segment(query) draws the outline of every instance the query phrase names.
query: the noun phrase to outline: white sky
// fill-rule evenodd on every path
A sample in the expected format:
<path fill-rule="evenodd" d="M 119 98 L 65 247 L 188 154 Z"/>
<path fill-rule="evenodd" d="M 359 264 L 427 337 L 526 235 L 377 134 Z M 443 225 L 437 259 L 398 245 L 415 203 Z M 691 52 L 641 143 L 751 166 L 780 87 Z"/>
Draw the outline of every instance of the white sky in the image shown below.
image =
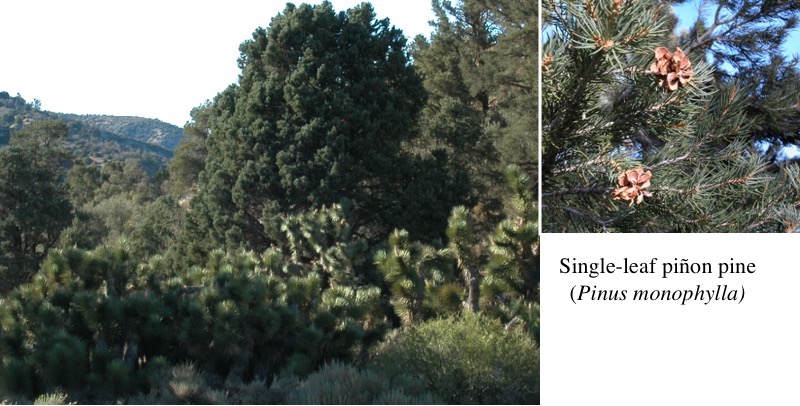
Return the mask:
<path fill-rule="evenodd" d="M 271 19 L 285 8 L 286 0 L 234 0 L 214 1 L 140 0 L 136 1 L 50 0 L 28 1 L 3 1 L 0 17 L 0 91 L 6 91 L 13 96 L 18 93 L 29 102 L 39 98 L 43 109 L 62 113 L 123 115 L 155 118 L 180 126 L 190 119 L 190 111 L 237 80 L 239 70 L 236 64 L 239 44 L 248 39 L 257 27 L 267 27 Z M 418 34 L 428 35 L 432 29 L 427 22 L 434 19 L 429 0 L 372 0 L 378 19 L 387 18 L 410 38 Z M 334 10 L 339 11 L 361 4 L 362 0 L 332 0 Z M 318 4 L 322 1 L 309 0 L 305 3 Z"/>

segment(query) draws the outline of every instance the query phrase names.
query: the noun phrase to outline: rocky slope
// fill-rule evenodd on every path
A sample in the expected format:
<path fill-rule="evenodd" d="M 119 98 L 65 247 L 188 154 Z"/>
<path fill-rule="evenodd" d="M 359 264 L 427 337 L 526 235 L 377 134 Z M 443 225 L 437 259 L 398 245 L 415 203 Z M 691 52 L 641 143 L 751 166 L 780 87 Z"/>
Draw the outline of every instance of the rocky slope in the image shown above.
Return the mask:
<path fill-rule="evenodd" d="M 38 120 L 59 119 L 67 123 L 70 129 L 70 135 L 63 146 L 77 157 L 101 164 L 108 160 L 139 159 L 151 173 L 167 163 L 172 157 L 174 151 L 183 136 L 183 129 L 158 120 L 138 117 L 128 117 L 101 115 L 78 115 L 51 112 L 39 109 L 37 101 L 28 104 L 20 95 L 13 97 L 6 92 L 0 91 L 0 147 L 8 144 L 11 134 L 15 130 Z"/>

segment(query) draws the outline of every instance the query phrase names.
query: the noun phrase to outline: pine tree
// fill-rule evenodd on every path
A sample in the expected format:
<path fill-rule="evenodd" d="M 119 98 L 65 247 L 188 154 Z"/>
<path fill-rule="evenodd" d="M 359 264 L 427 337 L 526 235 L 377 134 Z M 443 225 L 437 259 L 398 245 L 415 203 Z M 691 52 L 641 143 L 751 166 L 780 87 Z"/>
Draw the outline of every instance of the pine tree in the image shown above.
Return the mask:
<path fill-rule="evenodd" d="M 794 231 L 800 223 L 797 210 L 799 170 L 795 165 L 772 164 L 751 139 L 755 122 L 747 114 L 748 92 L 735 82 L 715 80 L 715 72 L 700 52 L 688 52 L 675 44 L 672 30 L 676 21 L 667 2 L 614 0 L 548 1 L 544 2 L 546 20 L 543 62 L 542 196 L 543 226 L 546 231 L 720 232 L 727 231 Z"/>
<path fill-rule="evenodd" d="M 442 153 L 421 155 L 406 152 L 402 145 L 416 137 L 417 116 L 426 96 L 422 84 L 407 56 L 405 37 L 385 19 L 379 21 L 367 3 L 337 14 L 328 1 L 317 6 L 289 4 L 266 28 L 260 28 L 240 47 L 242 72 L 239 81 L 218 95 L 211 105 L 211 131 L 206 143 L 208 155 L 187 223 L 189 250 L 200 255 L 217 247 L 265 249 L 275 237 L 277 214 L 299 212 L 349 200 L 353 206 L 352 222 L 358 233 L 378 242 L 394 228 L 403 227 L 416 236 L 432 238 L 441 233 L 451 206 L 463 199 L 465 179 L 450 177 L 447 168 L 448 157 Z"/>
<path fill-rule="evenodd" d="M 12 134 L 11 145 L 0 149 L 0 291 L 4 291 L 30 278 L 48 251 L 57 242 L 61 232 L 72 220 L 72 206 L 68 198 L 63 166 L 67 162 L 66 153 L 56 144 L 67 137 L 67 126 L 59 121 L 40 121 Z"/>
<path fill-rule="evenodd" d="M 184 137 L 176 149 L 168 168 L 169 172 L 170 190 L 173 195 L 181 197 L 185 195 L 191 195 L 197 185 L 199 174 L 203 170 L 208 152 L 206 148 L 206 141 L 210 133 L 210 121 L 212 113 L 211 102 L 209 101 L 195 108 L 191 112 L 192 121 L 184 125 Z"/>
<path fill-rule="evenodd" d="M 537 63 L 538 17 L 536 1 L 487 0 L 441 1 L 433 1 L 433 8 L 436 18 L 430 41 L 419 35 L 415 40 L 412 51 L 415 66 L 423 77 L 429 97 L 422 113 L 421 124 L 423 135 L 417 142 L 423 148 L 443 148 L 451 153 L 453 167 L 468 170 L 476 199 L 491 207 L 499 203 L 493 185 L 502 184 L 502 170 L 509 164 L 521 165 L 533 178 L 536 172 L 537 120 L 533 112 L 537 111 Z"/>

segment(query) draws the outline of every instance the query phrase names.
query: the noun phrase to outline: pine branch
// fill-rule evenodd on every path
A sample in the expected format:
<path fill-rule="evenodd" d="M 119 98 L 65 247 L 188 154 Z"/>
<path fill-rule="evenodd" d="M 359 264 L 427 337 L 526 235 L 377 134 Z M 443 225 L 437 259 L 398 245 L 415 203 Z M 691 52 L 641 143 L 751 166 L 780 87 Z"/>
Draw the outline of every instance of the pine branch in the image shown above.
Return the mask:
<path fill-rule="evenodd" d="M 579 195 L 586 194 L 606 194 L 612 192 L 614 188 L 571 188 L 573 189 L 568 189 L 545 193 L 542 193 L 542 197 L 546 197 L 559 196 L 571 194 Z"/>
<path fill-rule="evenodd" d="M 694 159 L 691 154 L 694 149 L 693 147 L 683 155 L 672 159 L 665 160 L 653 165 L 649 166 L 648 169 L 652 170 L 662 166 L 668 165 L 686 160 L 690 160 Z"/>
<path fill-rule="evenodd" d="M 551 175 L 555 176 L 576 171 L 590 166 L 603 164 L 605 163 L 610 165 L 619 171 L 619 167 L 615 161 L 604 155 L 608 152 L 604 151 L 599 154 L 599 156 L 589 161 L 574 165 L 558 170 L 554 170 Z M 613 124 L 612 122 L 607 124 Z"/>
<path fill-rule="evenodd" d="M 571 207 L 564 206 L 560 208 L 566 211 L 577 215 L 591 220 L 596 223 L 602 227 L 602 232 L 607 232 L 607 227 L 611 225 L 614 222 L 620 218 L 618 217 L 607 220 L 601 220 L 593 216 L 589 215 Z"/>

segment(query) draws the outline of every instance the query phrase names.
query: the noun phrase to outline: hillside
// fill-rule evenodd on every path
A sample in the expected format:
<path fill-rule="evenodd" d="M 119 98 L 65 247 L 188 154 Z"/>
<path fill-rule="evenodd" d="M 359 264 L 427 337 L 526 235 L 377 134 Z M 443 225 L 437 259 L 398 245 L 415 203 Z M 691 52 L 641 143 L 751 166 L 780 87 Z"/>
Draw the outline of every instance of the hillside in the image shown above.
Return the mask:
<path fill-rule="evenodd" d="M 64 147 L 78 157 L 101 164 L 108 160 L 124 160 L 134 158 L 140 160 L 150 173 L 165 165 L 172 157 L 174 151 L 183 136 L 183 129 L 158 120 L 138 117 L 124 117 L 101 115 L 80 115 L 50 112 L 40 109 L 38 100 L 29 103 L 19 95 L 12 97 L 6 92 L 0 92 L 0 146 L 8 144 L 12 131 L 39 120 L 60 119 L 67 123 L 70 129 L 68 138 L 64 143 Z"/>
<path fill-rule="evenodd" d="M 183 130 L 177 126 L 154 119 L 124 116 L 88 115 L 60 114 L 62 118 L 81 122 L 99 130 L 103 133 L 156 146 L 173 152 L 183 136 Z"/>

